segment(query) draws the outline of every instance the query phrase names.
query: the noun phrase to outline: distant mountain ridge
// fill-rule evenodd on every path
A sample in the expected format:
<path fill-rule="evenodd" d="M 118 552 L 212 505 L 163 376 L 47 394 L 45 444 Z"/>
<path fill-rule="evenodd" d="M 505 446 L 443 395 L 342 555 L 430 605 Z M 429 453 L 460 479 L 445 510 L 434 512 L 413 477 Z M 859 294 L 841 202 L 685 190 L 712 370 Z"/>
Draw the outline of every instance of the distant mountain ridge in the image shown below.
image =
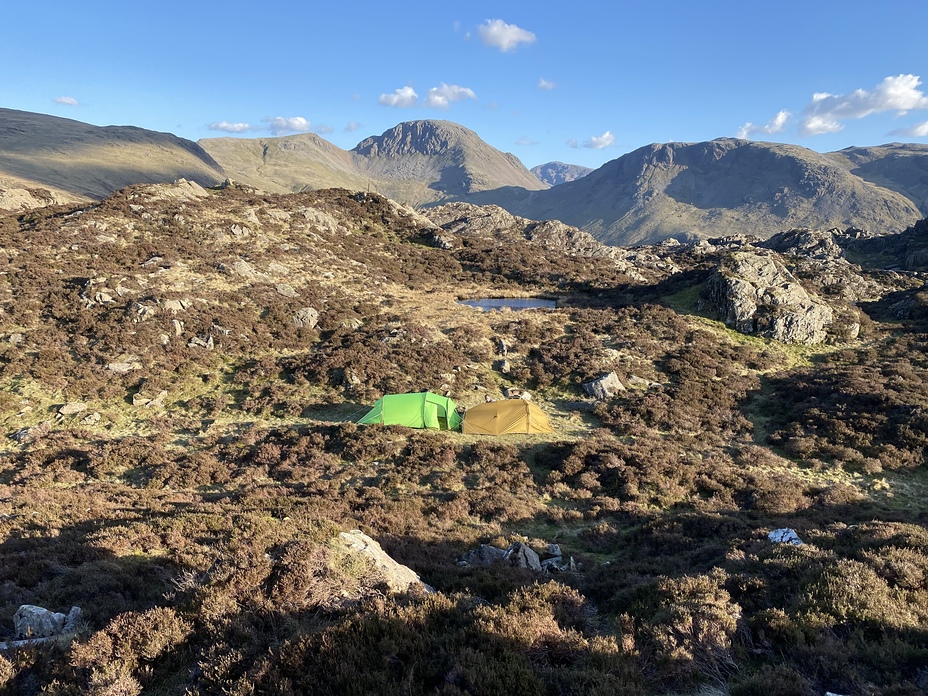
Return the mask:
<path fill-rule="evenodd" d="M 603 242 L 618 245 L 653 243 L 669 237 L 693 239 L 737 232 L 765 237 L 793 227 L 839 228 L 860 227 L 878 232 L 899 231 L 928 213 L 915 202 L 924 199 L 928 170 L 928 149 L 918 145 L 866 149 L 868 156 L 856 149 L 824 155 L 798 146 L 723 138 L 711 142 L 651 144 L 608 162 L 584 178 L 498 204 L 519 215 L 535 219 L 555 218 L 589 232 Z M 894 168 L 888 158 L 892 154 L 907 166 L 904 172 Z"/>
<path fill-rule="evenodd" d="M 225 176 L 221 167 L 197 144 L 169 133 L 161 133 L 130 126 L 95 126 L 66 118 L 0 108 L 0 176 L 9 188 L 17 187 L 23 190 L 49 188 L 56 199 L 71 198 L 75 200 L 104 198 L 120 188 L 139 183 L 157 183 L 185 178 L 206 186 L 220 183 Z"/>
<path fill-rule="evenodd" d="M 530 170 L 538 179 L 552 187 L 582 178 L 594 170 L 580 165 L 568 164 L 558 161 L 554 161 L 532 167 Z"/>
<path fill-rule="evenodd" d="M 369 189 L 406 204 L 421 205 L 436 204 L 452 200 L 467 200 L 472 194 L 506 188 L 531 191 L 545 188 L 514 155 L 497 150 L 481 140 L 475 132 L 452 122 L 437 120 L 422 120 L 402 123 L 380 135 L 366 138 L 350 151 L 345 151 L 311 134 L 263 139 L 222 138 L 201 140 L 199 144 L 228 170 L 237 172 L 237 177 L 243 182 L 271 192 L 284 192 L 338 186 L 363 190 Z"/>
<path fill-rule="evenodd" d="M 378 136 L 365 137 L 353 150 L 343 150 L 313 133 L 271 138 L 211 138 L 196 143 L 171 135 L 128 126 L 100 127 L 52 116 L 0 108 L 0 209 L 17 210 L 73 200 L 100 199 L 130 184 L 166 182 L 184 178 L 209 187 L 228 177 L 274 194 L 335 187 L 375 192 L 407 205 L 427 207 L 455 201 L 498 205 L 513 214 L 535 220 L 559 220 L 592 234 L 601 242 L 622 246 L 657 242 L 667 238 L 694 239 L 745 233 L 763 238 L 793 228 L 859 228 L 876 233 L 899 232 L 928 214 L 928 145 L 894 143 L 822 154 L 799 146 L 724 138 L 707 142 L 651 144 L 612 160 L 583 177 L 548 187 L 514 156 L 491 147 L 473 131 L 449 121 L 425 120 L 401 123 Z M 580 169 L 557 162 L 539 166 L 567 179 Z"/>

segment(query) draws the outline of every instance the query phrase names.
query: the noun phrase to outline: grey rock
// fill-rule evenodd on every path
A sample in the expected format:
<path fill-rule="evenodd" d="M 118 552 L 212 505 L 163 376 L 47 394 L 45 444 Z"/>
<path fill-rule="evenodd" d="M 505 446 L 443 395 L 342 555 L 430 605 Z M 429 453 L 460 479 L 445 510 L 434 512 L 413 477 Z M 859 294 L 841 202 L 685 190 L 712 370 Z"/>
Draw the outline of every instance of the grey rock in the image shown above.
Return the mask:
<path fill-rule="evenodd" d="M 787 343 L 814 344 L 823 342 L 826 337 L 826 329 L 834 319 L 832 309 L 805 290 L 788 270 L 776 254 L 769 252 L 736 251 L 730 254 L 721 264 L 707 284 L 705 298 L 709 308 L 723 316 L 727 325 L 745 334 L 753 334 Z"/>
<path fill-rule="evenodd" d="M 487 544 L 481 544 L 478 548 L 467 553 L 461 560 L 464 565 L 469 565 L 486 566 L 504 560 L 506 556 L 507 550 L 498 548 Z"/>
<path fill-rule="evenodd" d="M 513 567 L 525 568 L 541 572 L 542 568 L 538 554 L 528 546 L 520 542 L 514 542 L 505 553 L 504 560 L 508 561 Z"/>
<path fill-rule="evenodd" d="M 37 441 L 46 436 L 51 430 L 51 422 L 45 421 L 34 426 L 23 428 L 13 433 L 10 437 L 15 441 L 22 444 L 29 444 Z"/>
<path fill-rule="evenodd" d="M 292 316 L 290 321 L 291 325 L 301 328 L 307 328 L 311 329 L 317 326 L 319 318 L 319 312 L 313 308 L 309 307 L 304 307 L 299 310 Z"/>
<path fill-rule="evenodd" d="M 406 566 L 398 563 L 388 555 L 376 541 L 358 530 L 339 533 L 338 540 L 339 544 L 346 550 L 369 558 L 391 591 L 395 593 L 406 592 L 417 587 L 427 592 L 434 592 L 432 588 L 425 584 L 416 573 Z"/>
<path fill-rule="evenodd" d="M 70 402 L 58 408 L 58 414 L 64 416 L 75 415 L 84 411 L 88 408 L 87 404 L 82 402 Z"/>
<path fill-rule="evenodd" d="M 205 339 L 196 336 L 192 337 L 188 343 L 188 347 L 201 347 L 210 350 L 214 348 L 214 341 L 212 335 L 210 335 Z"/>
<path fill-rule="evenodd" d="M 299 297 L 299 294 L 291 285 L 283 283 L 277 283 L 275 287 L 276 292 L 282 296 L 290 298 L 295 298 Z"/>
<path fill-rule="evenodd" d="M 498 370 L 503 374 L 510 374 L 511 370 L 511 365 L 509 361 L 505 359 L 498 361 Z"/>
<path fill-rule="evenodd" d="M 113 362 L 106 365 L 106 370 L 115 374 L 126 374 L 134 370 L 141 369 L 141 365 L 137 362 Z"/>
<path fill-rule="evenodd" d="M 35 605 L 21 605 L 13 615 L 14 631 L 18 638 L 37 638 L 54 636 L 62 634 L 66 630 L 66 626 L 73 631 L 81 615 L 81 610 L 77 607 L 73 607 L 68 615 L 51 611 Z"/>
<path fill-rule="evenodd" d="M 611 372 L 591 381 L 583 383 L 582 386 L 586 393 L 598 400 L 606 400 L 618 393 L 626 390 L 625 387 L 619 379 L 615 372 Z"/>
<path fill-rule="evenodd" d="M 758 243 L 758 247 L 769 249 L 782 254 L 797 255 L 806 258 L 836 258 L 843 257 L 843 249 L 837 244 L 833 231 L 825 231 L 808 228 L 796 228 L 776 234 L 765 241 Z"/>

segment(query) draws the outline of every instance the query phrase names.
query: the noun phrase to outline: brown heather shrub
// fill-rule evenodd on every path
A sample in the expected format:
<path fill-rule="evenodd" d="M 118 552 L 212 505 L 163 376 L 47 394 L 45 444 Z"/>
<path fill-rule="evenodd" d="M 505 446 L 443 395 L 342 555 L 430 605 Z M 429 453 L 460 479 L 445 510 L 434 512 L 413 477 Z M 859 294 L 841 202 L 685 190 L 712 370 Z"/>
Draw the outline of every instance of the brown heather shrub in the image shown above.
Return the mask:
<path fill-rule="evenodd" d="M 658 579 L 653 596 L 636 608 L 636 613 L 649 644 L 646 648 L 657 661 L 666 678 L 681 685 L 706 679 L 723 685 L 737 668 L 733 650 L 733 641 L 741 616 L 741 609 L 731 598 L 724 586 L 726 579 L 725 572 L 717 568 L 711 574 Z"/>

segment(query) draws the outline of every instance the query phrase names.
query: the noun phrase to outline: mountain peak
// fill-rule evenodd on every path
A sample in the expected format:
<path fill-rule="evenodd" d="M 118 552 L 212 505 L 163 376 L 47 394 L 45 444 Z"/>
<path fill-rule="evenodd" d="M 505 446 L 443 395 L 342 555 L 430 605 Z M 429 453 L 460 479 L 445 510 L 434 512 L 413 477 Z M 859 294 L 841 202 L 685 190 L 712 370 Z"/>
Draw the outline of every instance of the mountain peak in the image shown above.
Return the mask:
<path fill-rule="evenodd" d="M 418 120 L 401 123 L 379 136 L 372 136 L 360 142 L 352 151 L 363 156 L 399 156 L 413 154 L 419 154 L 432 156 L 446 153 L 450 150 L 480 141 L 479 136 L 474 132 L 453 122 L 440 120 Z"/>

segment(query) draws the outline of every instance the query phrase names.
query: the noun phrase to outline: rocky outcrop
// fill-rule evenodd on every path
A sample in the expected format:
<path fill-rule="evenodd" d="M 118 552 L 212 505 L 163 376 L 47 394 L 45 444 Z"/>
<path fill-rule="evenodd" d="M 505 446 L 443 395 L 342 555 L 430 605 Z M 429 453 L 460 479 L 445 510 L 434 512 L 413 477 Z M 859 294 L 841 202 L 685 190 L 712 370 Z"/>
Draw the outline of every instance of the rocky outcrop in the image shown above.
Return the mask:
<path fill-rule="evenodd" d="M 388 555 L 376 541 L 358 530 L 353 530 L 349 532 L 341 532 L 336 540 L 342 548 L 351 553 L 356 553 L 369 559 L 391 592 L 397 593 L 408 592 L 416 589 L 432 592 L 433 588 L 422 582 L 418 575 L 412 570 L 406 566 L 398 563 Z"/>
<path fill-rule="evenodd" d="M 756 335 L 788 343 L 815 344 L 825 341 L 827 327 L 833 322 L 833 310 L 808 292 L 789 271 L 777 255 L 771 252 L 738 251 L 727 256 L 707 284 L 702 307 L 721 315 L 729 326 L 743 333 Z"/>
<path fill-rule="evenodd" d="M 81 609 L 73 606 L 67 615 L 59 613 L 34 605 L 21 605 L 13 616 L 14 626 L 14 632 L 17 638 L 25 639 L 51 637 L 67 632 L 73 632 L 81 616 Z"/>
<path fill-rule="evenodd" d="M 626 390 L 622 383 L 615 372 L 611 372 L 593 380 L 582 384 L 584 391 L 589 395 L 598 400 L 606 400 L 618 393 Z"/>
<path fill-rule="evenodd" d="M 756 246 L 772 250 L 782 254 L 802 255 L 806 258 L 813 258 L 822 259 L 843 257 L 843 250 L 836 241 L 834 231 L 825 231 L 808 228 L 794 228 L 794 229 L 776 234 L 765 241 L 757 244 Z"/>

